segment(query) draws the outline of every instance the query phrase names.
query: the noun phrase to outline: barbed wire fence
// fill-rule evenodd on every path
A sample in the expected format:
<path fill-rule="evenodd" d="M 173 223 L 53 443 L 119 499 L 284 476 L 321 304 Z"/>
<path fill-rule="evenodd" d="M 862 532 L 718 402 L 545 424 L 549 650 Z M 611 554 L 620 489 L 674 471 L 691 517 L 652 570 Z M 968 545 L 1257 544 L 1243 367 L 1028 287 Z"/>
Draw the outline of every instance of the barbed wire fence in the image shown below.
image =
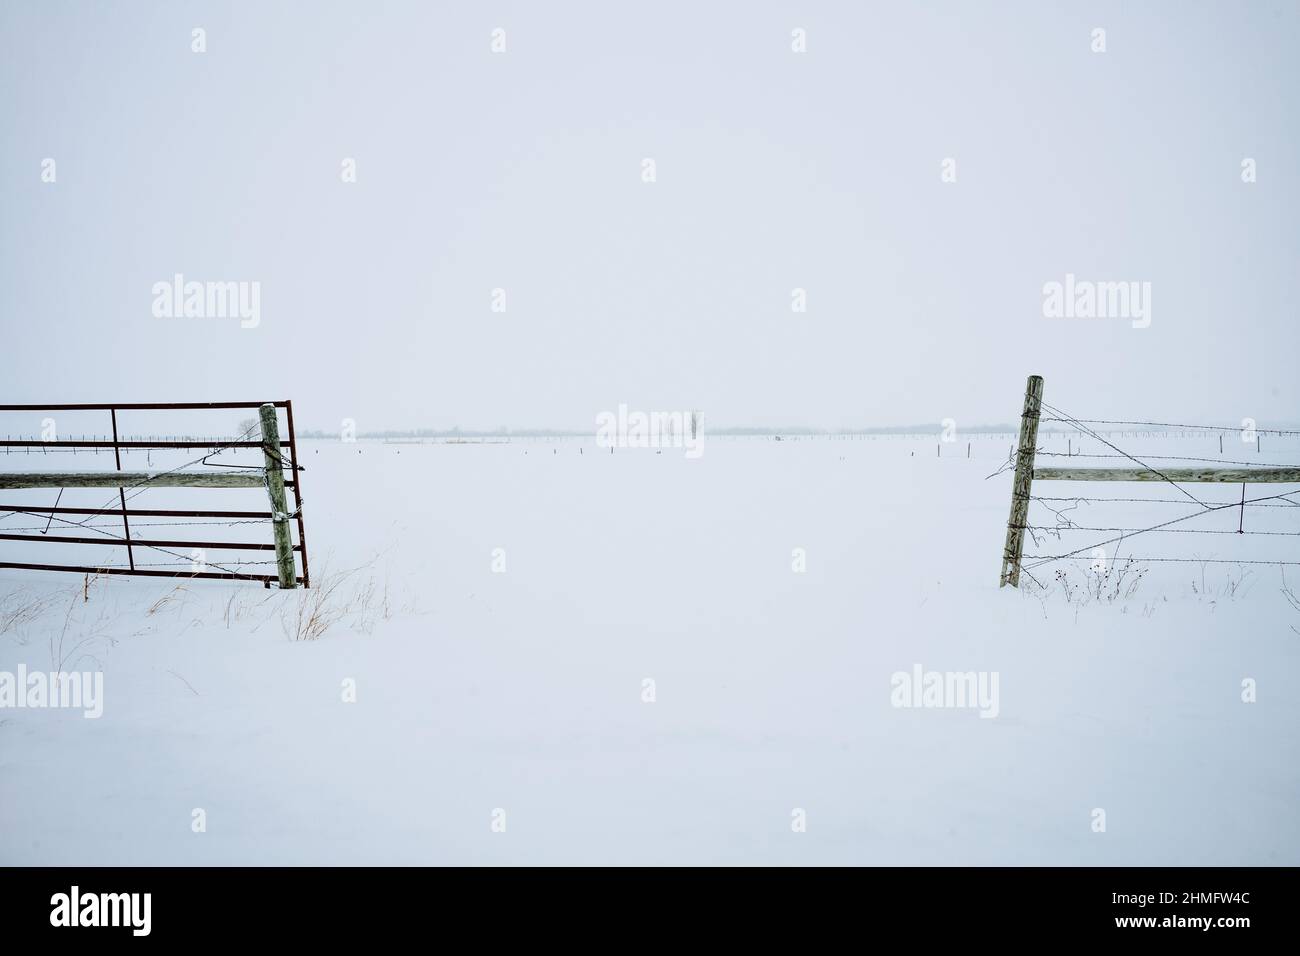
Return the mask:
<path fill-rule="evenodd" d="M 1079 418 L 1042 400 L 1042 377 L 1029 377 L 1018 446 L 991 478 L 1014 468 L 1015 477 L 1000 584 L 1018 586 L 1022 571 L 1041 587 L 1033 572 L 1052 564 L 1090 558 L 1096 565 L 1121 559 L 1120 550 L 1139 536 L 1145 543 L 1166 535 L 1258 537 L 1278 541 L 1300 538 L 1300 531 L 1245 526 L 1248 508 L 1300 509 L 1300 465 L 1186 455 L 1137 453 L 1119 446 L 1105 427 L 1158 427 L 1206 434 L 1240 432 L 1227 426 L 1147 421 Z M 1043 495 L 1033 494 L 1035 480 L 1157 483 L 1179 496 L 1134 497 L 1131 492 L 1109 495 L 1099 493 Z M 1290 567 L 1300 565 L 1300 560 L 1254 556 L 1234 558 L 1167 553 L 1153 545 L 1149 553 L 1123 555 L 1125 563 L 1176 563 Z M 1182 507 L 1185 513 L 1151 523 L 1083 522 L 1080 508 L 1113 504 Z M 1040 422 L 1064 426 L 1062 430 L 1103 446 L 1105 451 L 1050 451 L 1038 447 L 1037 433 Z M 1036 467 L 1036 458 L 1066 458 L 1072 462 L 1121 460 L 1132 467 Z M 1238 515 L 1237 527 L 1175 527 L 1224 513 Z M 1207 484 L 1240 485 L 1241 495 L 1230 500 L 1208 496 L 1202 488 Z M 1296 486 L 1288 491 L 1250 495 L 1247 486 L 1261 483 L 1284 483 Z M 1257 448 L 1260 434 L 1282 437 L 1300 436 L 1300 429 L 1252 429 Z M 1083 534 L 1104 535 L 1076 548 L 1070 538 Z M 1023 553 L 1025 535 L 1033 543 L 1034 553 Z M 1031 520 L 1031 505 L 1041 517 Z M 1064 544 L 1064 548 L 1051 548 L 1052 541 Z M 1109 546 L 1114 556 L 1105 556 Z"/>

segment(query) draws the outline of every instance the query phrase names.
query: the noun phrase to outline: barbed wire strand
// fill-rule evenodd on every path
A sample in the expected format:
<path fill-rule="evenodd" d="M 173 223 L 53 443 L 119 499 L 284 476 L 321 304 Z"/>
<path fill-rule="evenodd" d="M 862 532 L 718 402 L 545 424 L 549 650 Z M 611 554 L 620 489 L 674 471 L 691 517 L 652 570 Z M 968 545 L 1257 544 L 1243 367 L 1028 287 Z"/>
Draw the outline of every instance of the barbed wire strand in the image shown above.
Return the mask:
<path fill-rule="evenodd" d="M 1101 420 L 1071 419 L 1067 418 L 1042 417 L 1040 422 L 1080 422 L 1088 424 L 1109 425 L 1134 425 L 1191 430 L 1208 431 L 1241 432 L 1246 430 L 1239 427 L 1141 421 Z M 1251 430 L 1256 434 L 1291 435 L 1300 435 L 1300 430 L 1255 429 Z"/>
<path fill-rule="evenodd" d="M 1056 497 L 1043 496 L 1031 496 L 1029 500 L 1042 502 L 1051 501 L 1061 502 L 1070 501 L 1089 503 L 1106 502 L 1139 503 L 1160 503 L 1186 505 L 1186 501 L 1182 499 L 1136 498 L 1096 496 L 1087 497 L 1081 496 Z M 1256 504 L 1246 503 L 1247 507 L 1280 508 L 1300 507 L 1300 503 L 1287 498 L 1283 498 L 1284 504 Z M 1211 501 L 1210 504 L 1231 504 L 1241 506 L 1241 501 L 1221 502 Z M 1293 494 L 1298 492 L 1287 492 Z"/>
<path fill-rule="evenodd" d="M 1202 508 L 1206 508 L 1206 505 L 1180 485 L 1169 478 L 1157 469 L 1124 451 L 1120 448 L 1102 437 L 1060 409 L 1040 400 L 1040 407 L 1045 408 L 1073 424 L 1079 430 L 1106 445 L 1130 460 L 1153 472 Z"/>
<path fill-rule="evenodd" d="M 1201 457 L 1162 455 L 1147 455 L 1143 457 L 1153 460 L 1204 462 L 1229 465 L 1241 465 L 1250 468 L 1300 468 L 1300 465 L 1290 464 L 1279 464 Z M 1124 454 L 1117 455 L 1109 454 L 1073 452 L 1066 453 L 1038 450 L 1035 455 L 1046 457 L 1090 458 L 1109 459 L 1123 458 L 1130 459 L 1130 455 Z"/>
<path fill-rule="evenodd" d="M 1103 527 L 1091 527 L 1072 524 L 1049 526 L 1026 525 L 1012 526 L 1022 530 L 1041 531 L 1051 533 L 1070 531 L 1142 533 L 1150 532 L 1163 533 L 1239 535 L 1254 535 L 1300 537 L 1300 532 L 1270 531 L 1244 531 L 1217 529 L 1178 529 Z"/>
<path fill-rule="evenodd" d="M 1171 557 L 1127 556 L 1121 559 L 1117 557 L 1115 560 L 1122 560 L 1128 562 L 1172 563 L 1214 564 L 1289 566 L 1300 566 L 1300 561 L 1277 561 L 1246 559 L 1177 558 Z M 1034 567 L 1055 561 L 1068 559 L 1077 555 L 1071 554 L 1054 556 L 1028 555 L 1024 559 L 1038 559 Z"/>
<path fill-rule="evenodd" d="M 1039 556 L 1030 559 L 1036 561 L 1030 568 L 1038 567 L 1043 564 L 1076 556 L 1100 547 L 1122 541 L 1129 537 L 1151 532 L 1197 517 L 1210 512 L 1240 507 L 1242 503 L 1231 503 L 1208 508 L 1204 511 L 1182 516 L 1129 534 L 1124 534 L 1083 547 L 1063 555 L 1051 556 Z M 1245 499 L 1244 502 L 1273 500 L 1283 495 L 1270 495 L 1252 499 Z M 1260 562 L 1273 565 L 1280 562 Z M 1296 492 L 1286 492 L 1285 494 L 1293 494 Z"/>

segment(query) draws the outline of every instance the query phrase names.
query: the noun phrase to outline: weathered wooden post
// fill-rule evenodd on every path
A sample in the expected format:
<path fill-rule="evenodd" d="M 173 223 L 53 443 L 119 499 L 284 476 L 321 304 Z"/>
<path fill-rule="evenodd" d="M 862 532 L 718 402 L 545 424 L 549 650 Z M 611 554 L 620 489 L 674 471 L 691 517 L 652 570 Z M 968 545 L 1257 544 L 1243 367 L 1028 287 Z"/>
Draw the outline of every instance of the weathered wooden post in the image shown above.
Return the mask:
<path fill-rule="evenodd" d="M 1035 452 L 1043 389 L 1043 377 L 1031 374 L 1028 379 L 1018 441 L 1012 498 L 1000 582 L 1000 587 L 1009 584 L 1018 588 L 1021 568 L 1024 531 L 1027 520 L 1034 469 Z"/>
<path fill-rule="evenodd" d="M 284 463 L 279 439 L 276 407 L 271 403 L 260 405 L 259 411 L 265 464 L 265 483 L 270 500 L 280 588 L 291 589 L 296 588 L 296 573 L 283 472 Z"/>

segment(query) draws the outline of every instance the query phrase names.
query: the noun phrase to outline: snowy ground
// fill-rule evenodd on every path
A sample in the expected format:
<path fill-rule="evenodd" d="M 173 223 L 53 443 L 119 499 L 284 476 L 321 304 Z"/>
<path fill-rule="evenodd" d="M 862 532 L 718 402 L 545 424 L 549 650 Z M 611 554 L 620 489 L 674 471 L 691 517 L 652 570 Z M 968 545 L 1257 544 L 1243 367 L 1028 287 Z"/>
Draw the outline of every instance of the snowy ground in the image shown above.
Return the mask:
<path fill-rule="evenodd" d="M 698 461 L 677 450 L 601 450 L 581 440 L 425 445 L 305 443 L 304 491 L 314 577 L 360 566 L 334 593 L 352 608 L 317 641 L 290 641 L 283 623 L 312 592 L 276 593 L 251 585 L 116 578 L 97 581 L 84 601 L 80 577 L 0 570 L 0 608 L 46 600 L 45 610 L 0 634 L 0 668 L 103 670 L 104 714 L 96 721 L 64 709 L 0 709 L 0 864 L 460 863 L 979 864 L 1300 864 L 1300 614 L 1286 601 L 1277 567 L 1154 563 L 1127 598 L 1068 598 L 1047 567 L 1045 596 L 997 588 L 1011 475 L 985 480 L 1007 454 L 1007 436 L 944 445 L 929 439 L 708 439 Z M 919 664 L 927 670 L 997 672 L 999 712 L 891 707 L 891 676 Z M 1300 560 L 1299 538 L 1147 534 L 1125 554 Z M 1110 506 L 1071 513 L 1080 524 L 1136 526 L 1185 513 L 1176 505 Z M 1149 453 L 1218 455 L 1215 438 L 1129 440 Z M 1283 508 L 1247 510 L 1247 528 L 1300 532 L 1300 515 Z M 1091 485 L 1081 491 L 1172 498 L 1157 486 Z M 0 560 L 27 560 L 32 547 L 0 541 Z M 1189 526 L 1236 529 L 1235 510 Z M 1206 496 L 1233 501 L 1240 487 L 1199 485 Z M 1238 442 L 1253 460 L 1295 460 L 1296 448 L 1260 455 Z M 175 506 L 181 492 L 148 492 L 159 506 Z M 1257 702 L 1242 702 L 1246 678 L 1256 680 Z M 206 832 L 192 831 L 194 809 L 206 812 Z M 1094 832 L 1094 809 L 1105 810 L 1106 832 Z M 806 572 L 792 571 L 797 547 L 806 553 Z M 355 681 L 356 703 L 343 702 L 345 681 Z M 1068 568 L 1081 586 L 1088 558 Z M 1074 547 L 1108 536 L 1075 534 Z M 31 470 L 17 457 L 0 468 Z"/>

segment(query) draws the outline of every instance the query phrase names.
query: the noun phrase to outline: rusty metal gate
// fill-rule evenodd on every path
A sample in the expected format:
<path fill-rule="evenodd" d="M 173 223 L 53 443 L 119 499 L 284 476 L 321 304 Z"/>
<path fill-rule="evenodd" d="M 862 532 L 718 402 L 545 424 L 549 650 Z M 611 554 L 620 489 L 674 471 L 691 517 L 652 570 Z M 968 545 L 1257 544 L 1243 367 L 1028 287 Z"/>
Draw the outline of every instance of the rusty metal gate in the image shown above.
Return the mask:
<path fill-rule="evenodd" d="M 84 573 L 259 581 L 268 587 L 277 582 L 281 588 L 310 587 L 299 466 L 291 400 L 268 402 L 70 404 L 40 405 L 0 405 L 0 412 L 107 412 L 112 438 L 0 440 L 0 449 L 9 454 L 13 449 L 70 450 L 83 449 L 112 450 L 116 472 L 0 472 L 0 489 L 60 488 L 59 499 L 51 506 L 16 503 L 0 503 L 0 520 L 15 515 L 49 516 L 49 522 L 95 532 L 96 536 L 0 533 L 0 541 L 120 546 L 126 549 L 127 565 L 121 566 L 0 561 L 0 568 L 44 570 Z M 124 440 L 119 437 L 118 412 L 131 411 L 223 410 L 258 410 L 261 435 L 251 436 L 252 427 L 233 439 L 170 439 Z M 144 490 L 157 487 L 266 488 L 270 511 L 130 508 L 127 501 Z M 132 518 L 222 519 L 229 524 L 268 521 L 274 531 L 272 541 L 206 541 L 131 537 Z M 136 549 L 152 549 L 176 556 L 170 549 L 275 551 L 276 575 L 231 570 L 216 562 L 187 570 L 137 566 Z M 122 469 L 122 451 L 138 449 L 203 449 L 207 452 L 196 460 L 165 471 L 133 473 Z M 235 466 L 227 471 L 184 471 L 228 449 L 261 448 L 264 454 L 263 467 Z M 60 507 L 64 488 L 117 488 L 116 501 L 99 508 Z M 123 530 L 120 537 L 88 524 L 96 516 L 120 516 Z M 279 438 L 278 411 L 284 409 L 287 439 Z M 284 490 L 292 489 L 295 507 L 289 511 Z M 60 515 L 85 516 L 78 522 Z M 294 543 L 291 528 L 296 525 L 297 539 Z"/>

